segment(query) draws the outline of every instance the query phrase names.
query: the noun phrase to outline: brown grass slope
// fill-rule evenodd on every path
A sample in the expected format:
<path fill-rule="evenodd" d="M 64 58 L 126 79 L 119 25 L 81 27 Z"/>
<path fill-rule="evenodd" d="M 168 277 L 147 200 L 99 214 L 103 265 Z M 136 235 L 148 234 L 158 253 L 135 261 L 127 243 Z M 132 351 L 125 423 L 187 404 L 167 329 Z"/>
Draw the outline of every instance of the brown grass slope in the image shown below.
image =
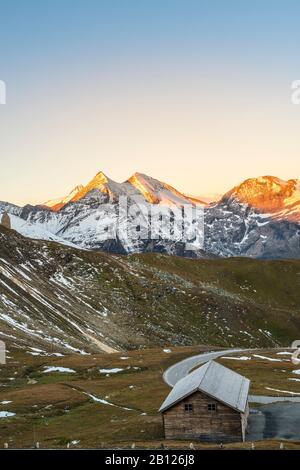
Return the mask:
<path fill-rule="evenodd" d="M 156 254 L 121 256 L 73 249 L 56 243 L 26 239 L 15 232 L 0 227 L 0 339 L 14 341 L 16 345 L 23 347 L 36 347 L 49 351 L 91 351 L 128 349 L 166 344 L 178 345 L 211 344 L 222 346 L 263 347 L 290 344 L 300 330 L 300 262 L 291 260 L 269 261 L 240 258 L 207 260 L 195 260 Z"/>
<path fill-rule="evenodd" d="M 201 346 L 185 347 L 173 347 L 167 352 L 157 348 L 111 354 L 69 355 L 62 357 L 33 356 L 9 344 L 9 359 L 7 365 L 0 368 L 0 410 L 15 414 L 10 417 L 0 419 L 0 449 L 7 442 L 10 448 L 17 447 L 32 447 L 37 440 L 42 448 L 65 448 L 69 442 L 71 447 L 93 448 L 106 447 L 131 447 L 133 441 L 137 447 L 160 448 L 161 444 L 168 448 L 189 448 L 190 441 L 165 441 L 161 416 L 157 411 L 170 389 L 162 380 L 162 372 L 171 365 L 189 356 L 201 353 L 209 348 Z M 278 355 L 279 350 L 264 350 L 246 353 L 251 359 L 247 361 L 219 359 L 221 363 L 251 379 L 251 394 L 275 395 L 269 388 L 287 390 L 300 394 L 299 383 L 289 379 L 297 376 L 292 371 L 297 368 L 291 363 L 289 355 Z M 279 442 L 267 441 L 255 443 L 257 448 L 270 448 L 279 449 Z M 251 442 L 226 444 L 226 448 L 251 448 Z M 45 372 L 49 366 L 68 368 L 75 372 Z M 300 442 L 285 442 L 285 448 L 300 448 Z M 254 354 L 272 358 L 280 358 L 282 362 L 272 362 L 267 359 L 256 358 Z M 212 448 L 217 446 L 194 442 L 197 448 Z M 104 370 L 119 369 L 114 373 L 100 373 Z M 106 400 L 106 403 L 94 400 Z"/>

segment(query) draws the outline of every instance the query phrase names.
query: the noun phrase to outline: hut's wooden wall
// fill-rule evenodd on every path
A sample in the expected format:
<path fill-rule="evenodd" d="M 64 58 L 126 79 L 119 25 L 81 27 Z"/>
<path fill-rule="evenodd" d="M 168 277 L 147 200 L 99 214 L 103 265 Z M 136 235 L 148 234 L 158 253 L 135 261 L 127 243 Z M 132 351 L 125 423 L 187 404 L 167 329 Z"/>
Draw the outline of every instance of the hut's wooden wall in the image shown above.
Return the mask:
<path fill-rule="evenodd" d="M 248 425 L 249 407 L 248 401 L 247 403 L 246 412 L 241 414 L 242 432 L 242 437 L 243 441 L 245 441 L 246 433 Z"/>
<path fill-rule="evenodd" d="M 222 442 L 243 441 L 243 431 L 246 427 L 247 417 L 231 408 L 206 395 L 198 391 L 186 398 L 163 413 L 165 435 L 166 439 L 197 439 L 205 441 Z M 185 412 L 185 404 L 193 404 L 193 412 Z M 208 404 L 216 404 L 216 411 L 208 411 Z"/>

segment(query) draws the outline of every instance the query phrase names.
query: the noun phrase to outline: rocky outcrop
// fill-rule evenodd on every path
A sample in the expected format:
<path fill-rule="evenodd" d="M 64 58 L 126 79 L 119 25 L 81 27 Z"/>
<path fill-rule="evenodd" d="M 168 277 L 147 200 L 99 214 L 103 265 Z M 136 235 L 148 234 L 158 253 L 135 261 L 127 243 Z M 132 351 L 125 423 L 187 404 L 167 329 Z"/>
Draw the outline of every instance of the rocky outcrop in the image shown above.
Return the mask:
<path fill-rule="evenodd" d="M 11 229 L 11 223 L 9 215 L 8 216 L 7 212 L 4 212 L 1 219 L 1 225 L 4 227 L 8 229 Z"/>

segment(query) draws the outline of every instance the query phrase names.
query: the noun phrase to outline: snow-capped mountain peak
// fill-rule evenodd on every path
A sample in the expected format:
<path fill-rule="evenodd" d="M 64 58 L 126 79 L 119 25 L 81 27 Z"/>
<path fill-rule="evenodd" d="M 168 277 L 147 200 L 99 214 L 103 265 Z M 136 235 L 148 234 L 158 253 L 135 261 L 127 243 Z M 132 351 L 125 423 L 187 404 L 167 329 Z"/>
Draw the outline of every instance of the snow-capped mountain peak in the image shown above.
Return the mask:
<path fill-rule="evenodd" d="M 77 193 L 73 200 L 73 202 L 77 201 L 85 196 L 91 191 L 95 190 L 95 189 L 101 192 L 101 193 L 108 194 L 109 192 L 109 184 L 111 180 L 102 172 L 98 172 L 92 180 Z"/>
<path fill-rule="evenodd" d="M 158 204 L 172 206 L 181 206 L 184 204 L 199 204 L 202 202 L 187 196 L 177 190 L 173 187 L 166 183 L 162 182 L 147 175 L 142 173 L 137 172 L 126 181 L 139 191 L 143 196 L 147 202 L 154 204 Z"/>
<path fill-rule="evenodd" d="M 85 186 L 78 186 L 66 197 L 37 206 L 18 207 L 8 203 L 0 203 L 0 216 L 6 211 L 11 218 L 12 228 L 31 238 L 50 239 L 88 249 L 125 253 L 155 251 L 191 256 L 190 250 L 186 250 L 184 237 L 176 232 L 160 230 L 158 237 L 151 238 L 152 232 L 141 230 L 141 223 L 137 226 L 137 220 L 154 223 L 155 231 L 162 223 L 152 216 L 150 205 L 167 206 L 156 208 L 169 214 L 172 221 L 175 213 L 174 208 L 181 208 L 188 203 L 193 208 L 202 202 L 195 198 L 183 194 L 169 185 L 142 173 L 136 173 L 124 183 L 115 182 L 100 172 Z M 221 200 L 208 204 L 204 204 L 204 249 L 207 254 L 222 256 L 246 256 L 272 258 L 277 257 L 286 257 L 300 258 L 299 244 L 300 236 L 300 180 L 292 179 L 285 181 L 271 175 L 248 179 L 225 194 Z M 198 251 L 191 254 L 196 257 L 204 256 L 196 236 L 192 236 L 191 243 L 198 243 L 196 247 Z M 145 209 L 150 214 L 148 219 L 138 219 L 141 214 L 141 204 L 145 204 Z M 118 204 L 121 196 L 126 196 L 128 212 L 124 213 L 124 204 Z"/>
<path fill-rule="evenodd" d="M 70 201 L 74 199 L 76 196 L 84 187 L 83 185 L 77 185 L 67 196 L 47 201 L 41 205 L 44 207 L 46 207 L 54 211 L 58 211 L 59 210 Z"/>
<path fill-rule="evenodd" d="M 185 195 L 166 183 L 160 181 L 145 174 L 137 172 L 126 181 L 122 183 L 118 183 L 107 177 L 104 173 L 100 171 L 95 176 L 86 186 L 81 185 L 74 188 L 67 197 L 51 200 L 41 205 L 53 211 L 60 211 L 68 202 L 76 202 L 84 198 L 93 191 L 98 191 L 103 195 L 102 202 L 116 202 L 120 196 L 135 197 L 141 197 L 148 203 L 179 207 L 185 204 L 202 205 L 206 204 L 197 198 Z"/>
<path fill-rule="evenodd" d="M 109 199 L 113 201 L 117 199 L 121 190 L 121 185 L 108 178 L 104 173 L 100 171 L 95 176 L 86 186 L 81 185 L 77 186 L 70 193 L 67 197 L 49 201 L 41 205 L 44 207 L 50 208 L 53 211 L 58 211 L 62 209 L 66 204 L 70 202 L 74 202 L 78 201 L 83 198 L 89 193 L 95 190 L 99 191 L 100 193 L 104 195 L 104 199 Z"/>
<path fill-rule="evenodd" d="M 223 201 L 233 200 L 234 199 L 241 203 L 246 204 L 255 209 L 263 213 L 269 213 L 274 217 L 286 215 L 284 217 L 294 221 L 300 221 L 300 180 L 292 179 L 286 181 L 273 176 L 260 176 L 262 177 L 248 179 L 224 195 Z"/>

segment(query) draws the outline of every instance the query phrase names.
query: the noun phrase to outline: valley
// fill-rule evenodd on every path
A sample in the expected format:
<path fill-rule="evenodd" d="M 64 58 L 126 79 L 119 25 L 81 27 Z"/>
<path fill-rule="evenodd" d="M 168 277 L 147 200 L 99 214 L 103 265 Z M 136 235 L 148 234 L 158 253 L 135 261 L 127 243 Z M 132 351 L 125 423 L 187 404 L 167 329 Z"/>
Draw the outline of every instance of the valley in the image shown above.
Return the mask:
<path fill-rule="evenodd" d="M 109 354 L 91 354 L 86 356 L 70 354 L 57 357 L 29 348 L 23 351 L 8 344 L 9 351 L 7 365 L 0 368 L 0 448 L 7 442 L 10 448 L 31 448 L 38 442 L 41 448 L 131 448 L 133 444 L 138 448 L 175 448 L 188 449 L 191 441 L 164 441 L 161 415 L 157 411 L 170 389 L 163 380 L 161 373 L 171 365 L 189 356 L 216 349 L 212 346 L 156 348 Z M 268 349 L 241 353 L 230 354 L 218 359 L 220 363 L 250 378 L 252 394 L 274 395 L 274 389 L 288 390 L 296 395 L 300 396 L 299 382 L 293 381 L 299 376 L 294 372 L 299 369 L 291 363 L 289 354 L 286 349 Z M 272 438 L 255 441 L 256 448 L 279 449 L 280 441 Z M 244 443 L 226 444 L 226 448 L 251 448 L 251 440 Z M 300 449 L 299 441 L 284 441 L 285 449 Z M 219 445 L 194 442 L 195 448 L 219 448 Z M 257 409 L 257 404 L 251 404 L 251 409 Z M 248 360 L 238 359 L 243 356 L 247 356 Z"/>
<path fill-rule="evenodd" d="M 25 238 L 14 230 L 0 226 L 0 339 L 6 343 L 6 364 L 0 365 L 0 447 L 33 448 L 38 441 L 40 448 L 132 448 L 189 448 L 190 441 L 165 441 L 161 417 L 157 411 L 169 389 L 163 378 L 164 370 L 183 359 L 204 352 L 236 348 L 246 351 L 225 353 L 216 360 L 251 379 L 251 395 L 300 397 L 298 368 L 291 362 L 288 348 L 300 329 L 300 260 L 265 260 L 242 258 L 193 259 L 156 253 L 142 253 L 123 255 L 79 249 L 52 241 Z M 248 448 L 254 438 L 256 448 L 277 449 L 284 438 L 280 428 L 268 425 L 267 432 L 257 430 L 257 406 L 267 416 L 272 412 L 288 420 L 287 429 L 294 433 L 293 411 L 285 417 L 286 405 L 274 410 L 265 407 L 278 405 L 260 405 L 252 401 L 249 440 L 244 443 L 226 444 L 226 448 Z M 299 440 L 289 438 L 284 442 L 285 449 L 299 449 Z M 194 448 L 219 448 L 216 444 L 194 442 Z"/>

